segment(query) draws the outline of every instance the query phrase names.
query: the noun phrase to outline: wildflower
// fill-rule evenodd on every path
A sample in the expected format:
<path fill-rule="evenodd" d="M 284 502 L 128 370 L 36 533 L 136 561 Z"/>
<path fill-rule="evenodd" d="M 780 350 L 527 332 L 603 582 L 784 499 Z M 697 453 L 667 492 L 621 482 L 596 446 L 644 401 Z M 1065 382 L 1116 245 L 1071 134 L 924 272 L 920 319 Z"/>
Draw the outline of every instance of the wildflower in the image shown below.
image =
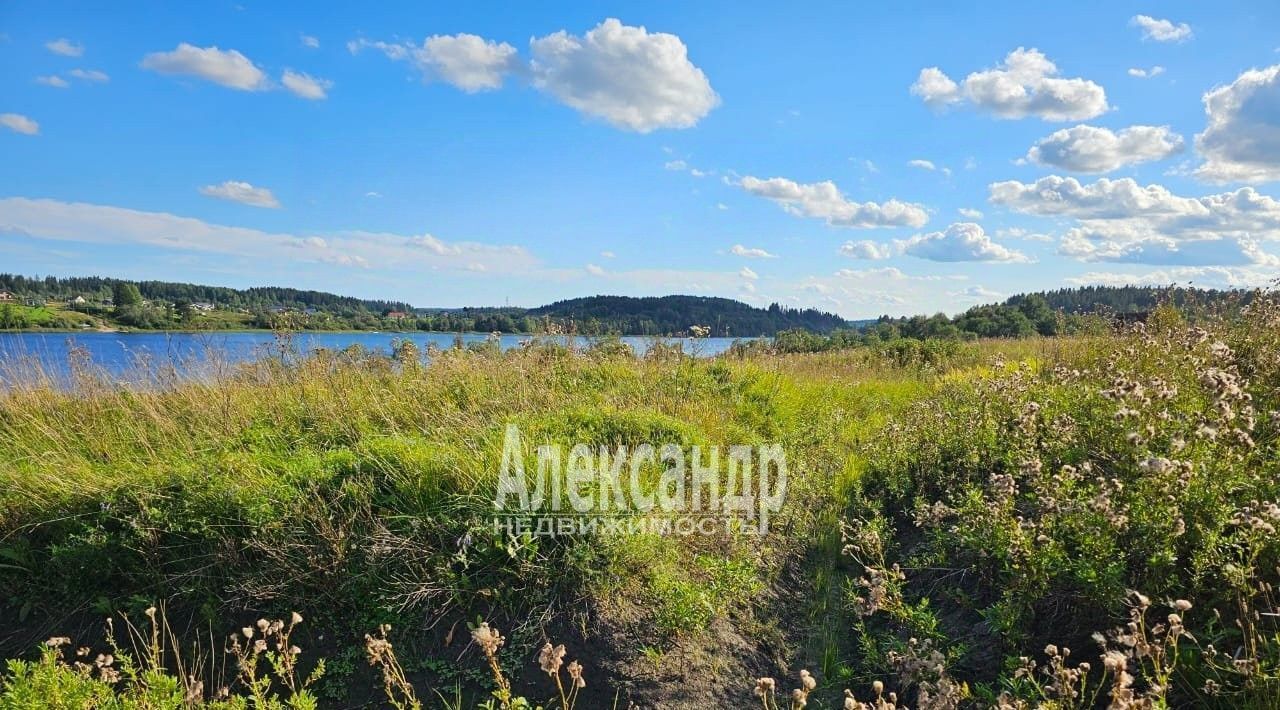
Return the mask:
<path fill-rule="evenodd" d="M 807 704 L 807 693 L 798 688 L 792 692 L 793 703 L 794 707 L 804 708 Z"/>
<path fill-rule="evenodd" d="M 58 648 L 64 646 L 69 645 L 71 642 L 70 638 L 66 637 L 53 637 L 48 639 L 45 643 L 46 646 L 54 648 Z"/>
<path fill-rule="evenodd" d="M 757 679 L 757 682 L 755 690 L 755 695 L 759 697 L 765 697 L 773 692 L 776 686 L 776 681 L 770 677 L 762 677 Z"/>
<path fill-rule="evenodd" d="M 488 656 L 494 655 L 500 647 L 504 644 L 505 640 L 500 634 L 498 630 L 489 626 L 488 622 L 482 622 L 472 633 L 473 640 L 483 651 Z"/>
<path fill-rule="evenodd" d="M 303 621 L 303 617 L 296 611 L 291 613 L 291 623 L 295 625 L 300 623 Z"/>
<path fill-rule="evenodd" d="M 554 647 L 548 642 L 544 646 L 539 655 L 539 664 L 542 670 L 550 675 L 556 675 L 560 670 L 566 651 L 565 645 L 561 644 Z"/>
<path fill-rule="evenodd" d="M 1192 608 L 1192 604 L 1186 600 L 1180 599 L 1173 602 L 1173 607 L 1180 612 L 1184 612 Z"/>
<path fill-rule="evenodd" d="M 250 639 L 254 636 L 254 631 L 252 627 L 244 627 L 240 630 L 246 639 Z"/>
<path fill-rule="evenodd" d="M 586 686 L 586 682 L 583 676 L 583 669 L 580 663 L 576 659 L 568 664 L 567 671 L 576 688 L 582 688 Z"/>
<path fill-rule="evenodd" d="M 800 675 L 801 685 L 806 692 L 811 691 L 816 687 L 816 679 L 806 670 L 801 670 Z"/>

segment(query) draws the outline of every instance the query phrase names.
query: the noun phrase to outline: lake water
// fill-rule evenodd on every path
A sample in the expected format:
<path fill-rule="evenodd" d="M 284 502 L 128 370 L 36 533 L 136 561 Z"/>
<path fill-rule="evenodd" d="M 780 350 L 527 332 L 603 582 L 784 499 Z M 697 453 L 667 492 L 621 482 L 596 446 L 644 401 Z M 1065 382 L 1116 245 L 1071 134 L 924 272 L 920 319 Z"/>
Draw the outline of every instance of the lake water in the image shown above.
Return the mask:
<path fill-rule="evenodd" d="M 254 360 L 273 352 L 280 352 L 281 343 L 274 334 L 267 332 L 200 332 L 196 333 L 150 332 L 117 333 L 101 332 L 0 332 L 0 381 L 13 376 L 14 364 L 35 363 L 46 373 L 58 378 L 69 375 L 73 351 L 81 353 L 97 368 L 113 377 L 123 377 L 161 367 L 175 367 L 179 373 L 195 371 L 215 353 L 219 362 L 232 363 Z M 445 333 L 392 333 L 372 332 L 304 333 L 291 335 L 293 349 L 303 353 L 320 349 L 340 350 L 352 345 L 359 345 L 373 352 L 390 353 L 394 341 L 409 339 L 425 352 L 429 344 L 444 350 L 453 346 L 458 335 Z M 736 339 L 728 338 L 703 338 L 699 339 L 622 337 L 641 356 L 656 341 L 681 344 L 687 354 L 710 356 L 725 352 Z M 529 335 L 501 335 L 498 340 L 503 351 L 518 347 Z M 460 335 L 465 344 L 482 343 L 491 336 L 479 332 Z M 585 347 L 593 339 L 578 335 L 574 340 L 576 347 Z M 549 336 L 560 342 L 569 342 L 567 337 Z"/>

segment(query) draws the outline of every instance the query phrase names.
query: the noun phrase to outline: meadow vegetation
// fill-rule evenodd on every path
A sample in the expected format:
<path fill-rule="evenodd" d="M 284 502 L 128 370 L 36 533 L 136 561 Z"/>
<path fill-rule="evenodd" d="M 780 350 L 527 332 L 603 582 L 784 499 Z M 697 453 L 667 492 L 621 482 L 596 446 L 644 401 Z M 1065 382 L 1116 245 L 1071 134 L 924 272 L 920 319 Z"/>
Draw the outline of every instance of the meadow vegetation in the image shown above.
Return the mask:
<path fill-rule="evenodd" d="M 756 344 L 707 360 L 655 346 L 643 360 L 607 339 L 583 351 L 540 342 L 505 354 L 484 346 L 423 354 L 406 344 L 389 356 L 356 350 L 299 356 L 284 343 L 277 356 L 193 382 L 156 370 L 150 382 L 121 388 L 79 363 L 70 387 L 29 371 L 0 402 L 0 655 L 11 659 L 0 683 L 0 708 L 61 707 L 503 707 L 1025 708 L 1280 707 L 1280 617 L 1273 586 L 1280 580 L 1280 302 L 1261 296 L 1191 324 L 1169 306 L 1132 331 L 1006 341 L 890 343 L 782 354 Z M 789 457 L 790 493 L 769 535 L 503 537 L 489 522 L 505 426 L 512 421 L 531 439 L 570 445 L 781 443 Z"/>

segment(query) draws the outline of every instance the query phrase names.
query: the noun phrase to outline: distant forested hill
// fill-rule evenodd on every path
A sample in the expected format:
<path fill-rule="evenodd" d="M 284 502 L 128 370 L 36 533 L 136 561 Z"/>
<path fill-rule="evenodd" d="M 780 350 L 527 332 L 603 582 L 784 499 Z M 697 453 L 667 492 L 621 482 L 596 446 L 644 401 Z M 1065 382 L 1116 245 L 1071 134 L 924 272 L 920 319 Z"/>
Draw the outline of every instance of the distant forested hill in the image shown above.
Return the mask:
<path fill-rule="evenodd" d="M 402 302 L 360 299 L 323 292 L 274 287 L 259 287 L 244 289 L 158 281 L 130 281 L 103 277 L 35 278 L 0 273 L 0 289 L 28 296 L 50 299 L 67 299 L 80 296 L 90 300 L 99 300 L 110 298 L 117 283 L 125 282 L 135 285 L 144 299 L 177 302 L 208 303 L 230 309 L 263 310 L 275 307 L 302 309 L 311 308 L 324 310 L 381 313 L 388 311 L 407 311 L 411 306 Z"/>
<path fill-rule="evenodd" d="M 1149 311 L 1162 303 L 1170 303 L 1181 308 L 1198 308 L 1221 301 L 1229 295 L 1238 292 L 1182 287 L 1125 286 L 1086 286 L 1013 296 L 1005 301 L 1005 305 L 1017 306 L 1030 296 L 1041 296 L 1050 309 L 1079 314 L 1106 312 L 1123 313 Z"/>
<path fill-rule="evenodd" d="M 847 322 L 839 316 L 812 309 L 789 309 L 773 304 L 766 309 L 756 308 L 744 303 L 726 298 L 675 295 L 660 297 L 597 296 L 560 301 L 530 310 L 528 315 L 559 320 L 572 319 L 581 333 L 612 332 L 637 335 L 659 335 L 686 331 L 693 325 L 710 327 L 712 336 L 748 337 L 775 334 L 780 330 L 801 329 L 824 333 L 847 326 Z"/>

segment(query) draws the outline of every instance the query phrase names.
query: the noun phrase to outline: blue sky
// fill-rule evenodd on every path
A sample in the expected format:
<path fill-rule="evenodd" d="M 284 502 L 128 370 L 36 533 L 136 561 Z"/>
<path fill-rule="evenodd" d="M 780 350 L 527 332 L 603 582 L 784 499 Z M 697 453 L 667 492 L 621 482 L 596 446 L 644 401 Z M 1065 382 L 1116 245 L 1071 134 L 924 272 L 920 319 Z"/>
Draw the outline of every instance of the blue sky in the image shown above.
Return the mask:
<path fill-rule="evenodd" d="M 966 9 L 926 3 L 613 3 L 605 5 L 364 3 L 328 7 L 248 0 L 238 3 L 133 3 L 87 9 L 57 2 L 0 5 L 0 271 L 177 280 L 233 286 L 282 285 L 405 300 L 419 306 L 532 305 L 579 295 L 692 293 L 821 308 L 852 317 L 959 310 L 1023 291 L 1093 283 L 1192 283 L 1210 286 L 1264 286 L 1280 273 L 1280 21 L 1276 3 L 1082 4 L 1068 8 L 993 2 Z"/>

